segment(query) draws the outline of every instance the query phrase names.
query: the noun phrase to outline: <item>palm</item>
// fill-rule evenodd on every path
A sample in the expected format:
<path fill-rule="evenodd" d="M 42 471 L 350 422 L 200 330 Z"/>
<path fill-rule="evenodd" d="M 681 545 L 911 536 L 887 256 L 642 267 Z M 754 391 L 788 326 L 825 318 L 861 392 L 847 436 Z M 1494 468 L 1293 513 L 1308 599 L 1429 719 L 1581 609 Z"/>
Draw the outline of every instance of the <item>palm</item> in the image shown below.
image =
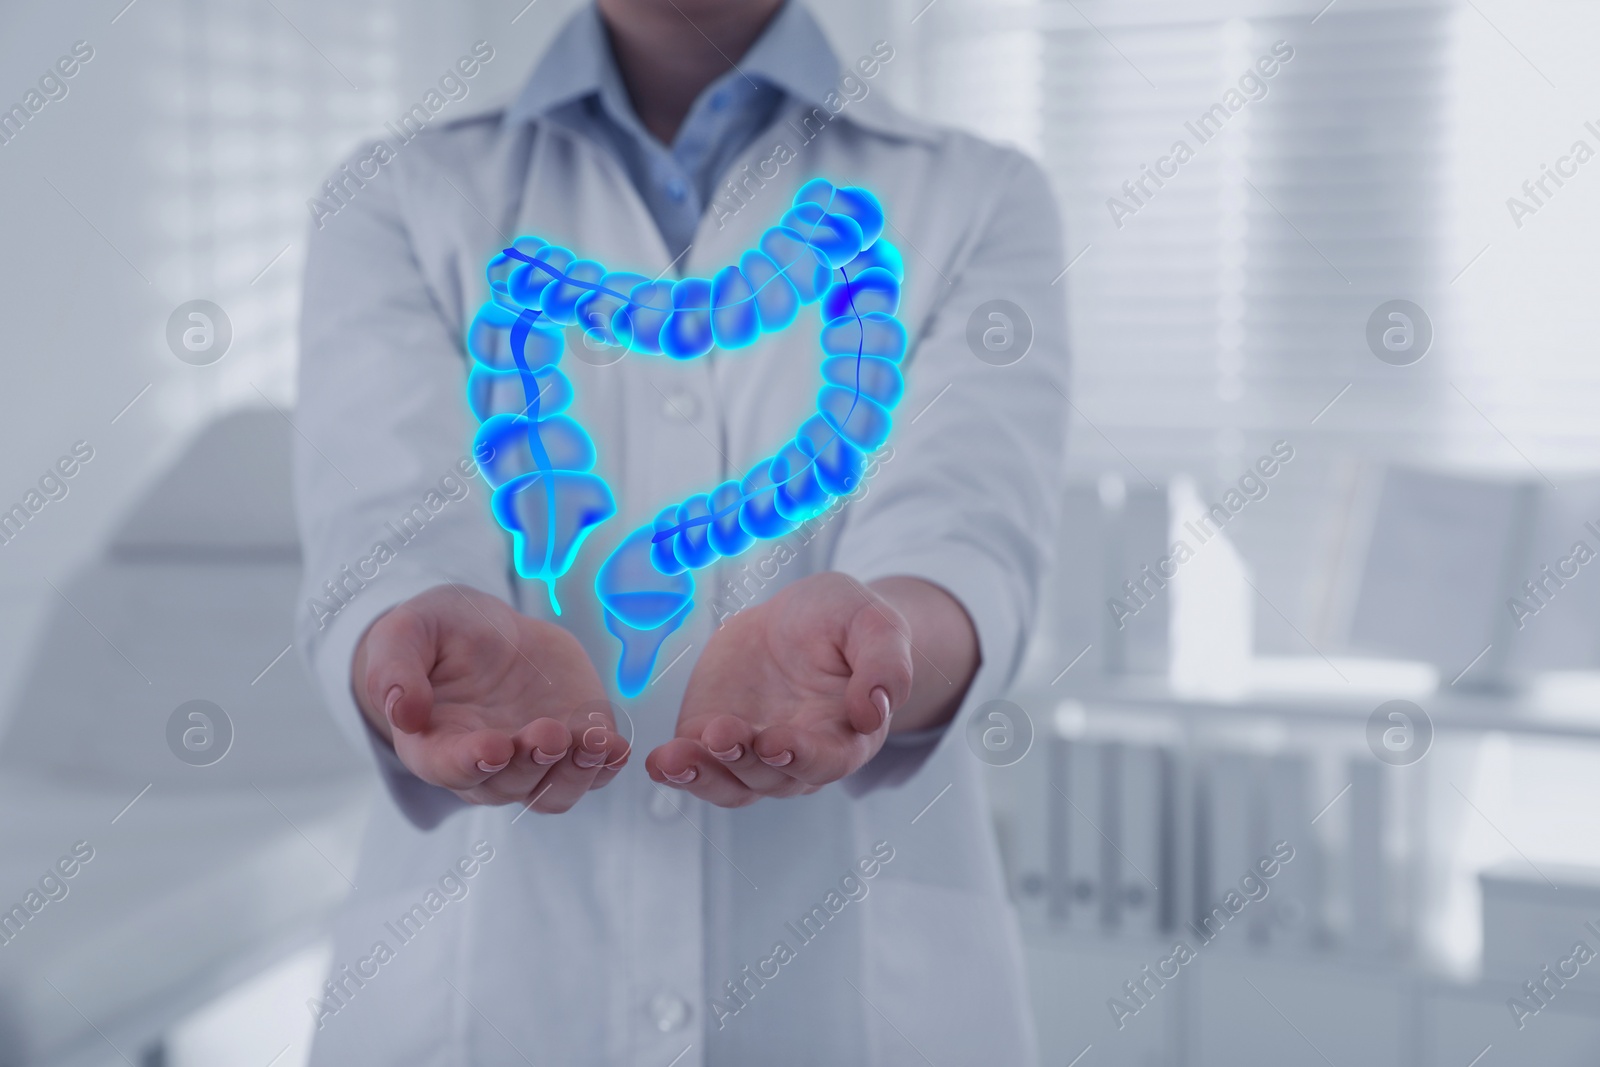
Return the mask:
<path fill-rule="evenodd" d="M 470 612 L 441 642 L 439 658 L 429 676 L 436 700 L 427 731 L 461 733 L 484 729 L 515 733 L 528 723 L 544 716 L 566 722 L 582 705 L 604 699 L 604 691 L 593 668 L 578 642 L 562 628 L 508 612 L 510 620 L 479 619 L 475 627 Z"/>
<path fill-rule="evenodd" d="M 688 681 L 674 739 L 653 751 L 647 763 L 652 775 L 724 806 L 741 806 L 763 796 L 785 796 L 810 792 L 857 770 L 879 750 L 888 732 L 889 695 L 884 686 L 909 689 L 910 667 L 904 620 L 876 595 L 842 574 L 826 573 L 803 578 L 777 593 L 770 601 L 737 614 L 714 633 Z"/>
<path fill-rule="evenodd" d="M 757 730 L 781 723 L 802 730 L 818 732 L 836 742 L 866 748 L 869 738 L 854 731 L 843 712 L 845 694 L 852 672 L 841 651 L 848 619 L 822 610 L 814 603 L 791 604 L 780 598 L 737 614 L 713 637 L 696 666 L 686 691 L 676 736 L 698 739 L 712 720 L 722 714 L 735 715 Z M 860 606 L 860 602 L 843 605 L 852 611 Z"/>
<path fill-rule="evenodd" d="M 386 726 L 398 757 L 418 776 L 476 803 L 525 802 L 541 811 L 566 811 L 586 790 L 605 784 L 627 760 L 629 739 L 620 735 L 598 675 L 578 641 L 559 626 L 522 616 L 501 600 L 475 590 L 440 585 L 401 605 L 374 623 L 357 658 L 357 686 L 365 692 L 364 709 L 375 726 Z"/>

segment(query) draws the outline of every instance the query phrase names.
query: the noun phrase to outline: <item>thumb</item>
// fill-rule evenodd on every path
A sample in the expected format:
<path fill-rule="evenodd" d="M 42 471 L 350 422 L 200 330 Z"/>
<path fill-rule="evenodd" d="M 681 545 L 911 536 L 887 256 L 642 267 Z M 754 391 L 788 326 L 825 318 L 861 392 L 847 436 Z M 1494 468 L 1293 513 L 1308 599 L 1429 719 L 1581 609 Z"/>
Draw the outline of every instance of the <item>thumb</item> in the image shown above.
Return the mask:
<path fill-rule="evenodd" d="M 361 644 L 365 656 L 362 692 L 369 707 L 399 732 L 416 733 L 428 726 L 433 704 L 433 692 L 429 676 L 437 657 L 435 629 L 424 613 L 407 604 L 401 604 L 380 617 L 369 629 Z"/>
<path fill-rule="evenodd" d="M 860 733 L 873 734 L 885 724 L 892 710 L 903 705 L 910 698 L 913 666 L 909 624 L 899 612 L 869 592 L 871 599 L 854 614 L 847 632 L 844 654 L 851 671 L 845 698 L 847 714 L 853 727 Z"/>

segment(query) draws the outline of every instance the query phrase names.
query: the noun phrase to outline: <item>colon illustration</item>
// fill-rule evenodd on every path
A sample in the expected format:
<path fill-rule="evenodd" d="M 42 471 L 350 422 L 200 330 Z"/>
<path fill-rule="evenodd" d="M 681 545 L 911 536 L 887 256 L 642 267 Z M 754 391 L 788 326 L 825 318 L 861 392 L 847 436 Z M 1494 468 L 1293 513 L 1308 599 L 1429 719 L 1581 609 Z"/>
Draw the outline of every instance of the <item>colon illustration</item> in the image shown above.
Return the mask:
<path fill-rule="evenodd" d="M 791 207 L 751 250 L 710 277 L 663 281 L 608 268 L 537 238 L 520 237 L 491 260 L 487 272 L 492 294 L 468 327 L 467 347 L 473 361 L 466 392 L 480 424 L 473 446 L 493 491 L 491 511 L 512 537 L 513 561 L 520 576 L 547 582 L 552 608 L 560 615 L 555 583 L 572 565 L 587 536 L 618 511 L 612 489 L 595 469 L 598 459 L 591 437 L 568 412 L 574 387 L 558 368 L 568 326 L 582 329 L 587 343 L 678 360 L 699 359 L 714 348 L 739 349 L 794 325 L 803 306 L 819 304 L 822 384 L 814 412 L 776 453 L 752 464 L 747 475 L 662 507 L 652 522 L 626 535 L 600 567 L 595 585 L 608 630 L 623 644 L 615 678 L 623 696 L 635 696 L 647 685 L 663 640 L 680 627 L 694 607 L 693 571 L 746 551 L 756 540 L 780 538 L 858 486 L 867 455 L 886 441 L 904 385 L 899 364 L 907 351 L 908 335 L 896 317 L 905 267 L 899 251 L 882 238 L 885 214 L 871 192 L 814 179 L 799 189 Z"/>

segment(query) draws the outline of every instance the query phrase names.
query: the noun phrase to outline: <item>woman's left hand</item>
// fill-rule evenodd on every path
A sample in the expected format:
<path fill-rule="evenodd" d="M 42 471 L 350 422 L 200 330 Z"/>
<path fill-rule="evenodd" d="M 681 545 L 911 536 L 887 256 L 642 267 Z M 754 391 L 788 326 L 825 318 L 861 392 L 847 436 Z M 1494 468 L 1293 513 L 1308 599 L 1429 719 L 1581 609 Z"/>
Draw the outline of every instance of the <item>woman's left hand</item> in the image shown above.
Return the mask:
<path fill-rule="evenodd" d="M 859 769 L 878 752 L 890 730 L 891 714 L 911 697 L 913 676 L 912 628 L 900 611 L 881 593 L 839 572 L 810 575 L 780 590 L 769 600 L 730 617 L 713 635 L 688 682 L 674 739 L 652 751 L 645 764 L 651 777 L 724 807 L 742 807 L 764 796 L 782 797 L 812 792 Z"/>

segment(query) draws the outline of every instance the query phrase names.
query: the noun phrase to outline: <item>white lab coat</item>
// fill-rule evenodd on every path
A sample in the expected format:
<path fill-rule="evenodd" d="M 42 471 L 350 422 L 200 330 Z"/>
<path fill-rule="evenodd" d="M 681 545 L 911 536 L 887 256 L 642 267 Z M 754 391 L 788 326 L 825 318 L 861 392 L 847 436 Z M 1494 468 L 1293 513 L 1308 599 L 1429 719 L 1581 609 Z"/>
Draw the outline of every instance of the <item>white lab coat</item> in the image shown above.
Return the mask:
<path fill-rule="evenodd" d="M 436 490 L 469 452 L 475 423 L 464 401 L 463 327 L 487 293 L 483 267 L 510 236 L 536 234 L 617 269 L 656 275 L 671 259 L 627 175 L 607 151 L 548 121 L 509 126 L 502 108 L 437 125 L 403 148 L 312 233 L 303 316 L 296 469 L 308 599 L 338 580 L 355 593 L 320 629 L 308 605 L 298 619 L 301 643 L 338 721 L 382 765 L 393 802 L 378 805 L 336 934 L 334 968 L 340 1000 L 324 1003 L 312 1061 L 318 1065 L 605 1065 L 697 1067 L 704 1064 L 1030 1065 L 1035 1057 L 1018 937 L 998 866 L 980 771 L 963 730 L 965 713 L 1002 692 L 1020 657 L 1052 535 L 1056 478 L 1064 445 L 1067 372 L 1058 220 L 1041 170 L 1018 153 L 903 117 L 874 93 L 844 111 L 723 227 L 709 213 L 678 273 L 706 277 L 753 245 L 811 176 L 866 186 L 880 196 L 907 265 L 901 316 L 913 341 L 888 459 L 844 512 L 786 559 L 770 541 L 698 575 L 697 609 L 657 661 L 667 671 L 626 707 L 634 725 L 634 761 L 609 785 L 560 816 L 467 806 L 409 776 L 367 730 L 349 694 L 350 655 L 369 623 L 390 606 L 444 580 L 466 583 L 549 618 L 544 587 L 516 579 L 480 479 L 463 500 Z M 714 626 L 717 591 L 738 580 L 748 598 L 827 568 L 865 579 L 917 574 L 950 589 L 975 620 L 984 659 L 960 720 L 932 736 L 897 738 L 857 776 L 812 795 L 726 811 L 649 782 L 642 757 L 671 736 L 684 685 Z M 560 586 L 567 625 L 609 679 L 617 650 L 592 595 L 593 572 L 615 542 L 667 503 L 707 490 L 786 440 L 812 408 L 819 383 L 816 312 L 807 308 L 794 328 L 747 351 L 684 363 L 638 355 L 601 367 L 567 356 L 562 363 L 619 505 Z M 996 297 L 1021 305 L 1035 326 L 1031 352 L 1014 366 L 994 367 L 973 356 L 966 333 L 973 308 Z M 398 549 L 363 588 L 345 579 L 382 539 Z M 429 522 L 403 546 L 391 526 L 421 504 Z M 734 167 L 768 158 L 775 136 L 760 135 Z M 742 982 L 744 1008 L 731 1015 L 725 982 Z M 803 932 L 795 926 L 816 904 L 828 912 Z M 794 958 L 769 963 L 780 940 Z"/>

